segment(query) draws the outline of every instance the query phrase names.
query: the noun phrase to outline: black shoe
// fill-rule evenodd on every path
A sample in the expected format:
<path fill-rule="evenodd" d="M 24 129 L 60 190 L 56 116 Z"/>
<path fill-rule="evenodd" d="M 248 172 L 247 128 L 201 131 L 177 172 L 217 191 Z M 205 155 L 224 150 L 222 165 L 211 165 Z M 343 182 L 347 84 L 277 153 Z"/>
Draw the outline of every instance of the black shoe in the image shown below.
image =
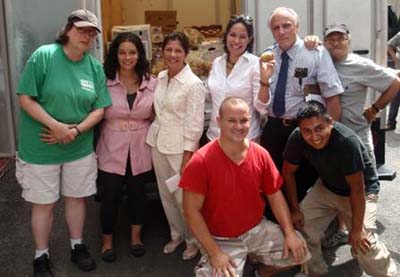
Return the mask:
<path fill-rule="evenodd" d="M 136 245 L 131 245 L 130 248 L 130 252 L 133 256 L 137 257 L 141 257 L 145 255 L 146 250 L 144 245 L 142 244 L 134 244 Z"/>
<path fill-rule="evenodd" d="M 116 259 L 116 255 L 114 251 L 112 250 L 114 249 L 109 249 L 105 250 L 102 254 L 102 260 L 109 263 L 114 262 Z"/>
<path fill-rule="evenodd" d="M 34 259 L 33 265 L 34 267 L 34 277 L 53 277 L 53 275 L 50 269 L 50 263 L 47 253 L 43 254 L 38 258 Z"/>
<path fill-rule="evenodd" d="M 96 268 L 96 264 L 94 260 L 90 255 L 86 246 L 87 245 L 81 244 L 75 244 L 74 249 L 71 249 L 71 262 L 75 263 L 78 267 L 81 270 L 87 272 L 85 271 L 90 271 L 95 269 Z"/>

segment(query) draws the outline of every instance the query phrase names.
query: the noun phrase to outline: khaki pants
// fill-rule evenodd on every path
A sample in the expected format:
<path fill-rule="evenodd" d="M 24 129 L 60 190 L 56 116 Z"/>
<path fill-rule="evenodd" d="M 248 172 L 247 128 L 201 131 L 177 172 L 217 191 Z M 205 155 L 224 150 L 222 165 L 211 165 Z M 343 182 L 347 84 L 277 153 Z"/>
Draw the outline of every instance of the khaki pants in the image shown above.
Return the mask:
<path fill-rule="evenodd" d="M 340 211 L 344 216 L 347 226 L 351 226 L 351 221 L 352 215 L 350 201 L 349 197 L 340 196 L 330 191 L 323 185 L 320 178 L 312 189 L 301 203 L 301 208 L 305 218 L 304 235 L 312 257 L 308 264 L 309 269 L 312 273 L 319 274 L 324 274 L 328 272 L 328 267 L 323 258 L 321 247 L 321 240 L 327 227 Z M 384 244 L 380 242 L 376 233 L 376 222 L 377 204 L 378 196 L 375 194 L 371 194 L 366 197 L 366 206 L 364 220 L 364 227 L 367 233 L 368 238 L 372 246 L 370 251 L 365 254 L 360 253 L 355 256 L 363 269 L 367 274 L 375 277 L 382 276 L 397 276 L 397 271 L 396 266 Z"/>
<path fill-rule="evenodd" d="M 213 237 L 216 242 L 223 252 L 230 256 L 237 266 L 235 269 L 236 273 L 235 276 L 242 276 L 245 263 L 248 254 L 252 254 L 255 259 L 261 263 L 272 266 L 281 267 L 285 267 L 295 265 L 291 256 L 283 260 L 284 236 L 280 226 L 263 218 L 260 223 L 245 233 L 235 238 Z M 202 256 L 195 269 L 195 273 L 196 277 L 210 277 L 212 274 L 212 269 L 208 255 L 202 248 Z M 308 253 L 302 262 L 303 263 L 309 259 L 310 259 L 310 254 Z M 297 233 L 299 237 L 301 237 L 301 233 Z"/>
<path fill-rule="evenodd" d="M 187 243 L 194 243 L 194 239 L 191 233 L 186 226 L 183 215 L 182 200 L 182 189 L 179 189 L 173 193 L 170 192 L 165 182 L 165 181 L 179 172 L 182 160 L 182 154 L 170 155 L 159 152 L 156 147 L 152 147 L 152 159 L 156 176 L 161 201 L 170 227 L 171 239 L 176 240 L 181 239 L 185 239 Z"/>

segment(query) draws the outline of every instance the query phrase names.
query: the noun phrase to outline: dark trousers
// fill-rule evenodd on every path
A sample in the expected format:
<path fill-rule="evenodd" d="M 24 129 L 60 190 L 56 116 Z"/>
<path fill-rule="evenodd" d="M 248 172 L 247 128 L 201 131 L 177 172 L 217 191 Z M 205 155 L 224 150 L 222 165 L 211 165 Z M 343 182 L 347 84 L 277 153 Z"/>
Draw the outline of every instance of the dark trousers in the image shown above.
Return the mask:
<path fill-rule="evenodd" d="M 296 127 L 294 124 L 287 126 L 283 125 L 283 120 L 269 117 L 262 134 L 261 139 L 261 144 L 270 154 L 278 170 L 282 173 L 283 158 L 282 156 L 289 136 Z M 299 203 L 306 196 L 307 192 L 315 183 L 318 177 L 316 170 L 309 164 L 307 160 L 303 159 L 295 175 L 296 179 L 298 199 Z M 265 216 L 271 220 L 275 220 L 268 204 L 265 211 Z"/>
<path fill-rule="evenodd" d="M 100 194 L 101 205 L 100 210 L 100 219 L 103 234 L 113 234 L 114 227 L 123 192 L 126 191 L 129 220 L 131 225 L 142 225 L 144 221 L 144 217 L 146 205 L 146 197 L 144 185 L 145 185 L 146 177 L 147 172 L 133 176 L 131 171 L 130 160 L 128 159 L 125 177 L 121 175 L 98 170 L 98 176 L 97 183 Z"/>
<path fill-rule="evenodd" d="M 389 110 L 388 123 L 390 125 L 396 126 L 396 119 L 397 117 L 400 104 L 400 92 L 398 92 L 395 98 L 391 101 Z"/>

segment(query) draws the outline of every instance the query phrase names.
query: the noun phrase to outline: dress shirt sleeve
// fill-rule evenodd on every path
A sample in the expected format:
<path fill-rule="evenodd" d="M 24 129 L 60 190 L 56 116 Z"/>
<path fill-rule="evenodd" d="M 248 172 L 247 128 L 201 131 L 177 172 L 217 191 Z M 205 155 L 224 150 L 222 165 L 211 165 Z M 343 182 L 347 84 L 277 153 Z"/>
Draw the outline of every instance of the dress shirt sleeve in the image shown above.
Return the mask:
<path fill-rule="evenodd" d="M 380 92 L 386 91 L 392 83 L 396 78 L 395 72 L 391 69 L 387 69 L 376 64 L 372 61 L 368 59 L 363 60 L 364 74 L 360 77 L 363 78 L 359 81 L 364 85 Z"/>
<path fill-rule="evenodd" d="M 317 79 L 319 86 L 321 90 L 321 93 L 324 98 L 327 98 L 343 93 L 343 88 L 335 68 L 329 53 L 325 47 L 321 47 L 320 53 L 320 59 L 317 72 Z"/>
<path fill-rule="evenodd" d="M 394 48 L 395 48 L 399 45 L 400 33 L 399 31 L 395 36 L 394 36 L 388 41 L 388 45 Z"/>
<path fill-rule="evenodd" d="M 198 142 L 202 134 L 204 126 L 204 106 L 205 100 L 206 90 L 204 86 L 200 80 L 188 88 L 188 92 L 186 102 L 186 106 L 184 120 L 183 125 L 184 146 L 184 150 L 187 151 L 193 152 L 197 149 Z"/>
<path fill-rule="evenodd" d="M 267 104 L 268 106 L 270 100 L 266 103 L 261 102 L 258 98 L 258 94 L 260 89 L 260 72 L 258 60 L 257 58 L 257 62 L 254 68 L 252 82 L 253 103 L 253 105 L 256 111 L 258 111 L 261 115 L 265 115 L 267 112 Z"/>

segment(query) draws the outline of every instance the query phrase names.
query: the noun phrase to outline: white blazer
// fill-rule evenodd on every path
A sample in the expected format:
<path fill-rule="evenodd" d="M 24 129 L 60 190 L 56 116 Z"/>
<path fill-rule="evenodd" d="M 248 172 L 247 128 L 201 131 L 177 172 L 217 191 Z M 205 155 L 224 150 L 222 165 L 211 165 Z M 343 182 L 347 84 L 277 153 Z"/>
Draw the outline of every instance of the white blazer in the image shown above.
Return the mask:
<path fill-rule="evenodd" d="M 156 116 L 154 121 L 151 125 L 146 138 L 146 143 L 153 147 L 157 147 L 158 151 L 164 154 L 181 154 L 185 151 L 189 151 L 193 152 L 197 149 L 199 140 L 202 134 L 204 126 L 204 106 L 206 91 L 202 81 L 193 73 L 187 64 L 176 76 L 169 80 L 167 70 L 160 72 L 158 76 L 158 81 L 154 97 L 154 107 Z"/>

